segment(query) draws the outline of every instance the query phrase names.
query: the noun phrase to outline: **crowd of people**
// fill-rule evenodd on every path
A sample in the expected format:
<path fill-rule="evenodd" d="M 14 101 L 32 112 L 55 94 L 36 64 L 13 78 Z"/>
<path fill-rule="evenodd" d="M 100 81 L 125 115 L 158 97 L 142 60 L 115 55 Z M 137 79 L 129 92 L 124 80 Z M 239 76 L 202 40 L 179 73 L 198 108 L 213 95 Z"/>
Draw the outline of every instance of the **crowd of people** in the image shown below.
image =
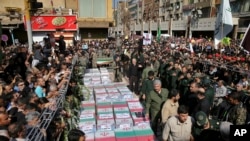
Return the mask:
<path fill-rule="evenodd" d="M 43 140 L 56 140 L 59 136 L 63 141 L 84 140 L 84 133 L 78 130 L 77 131 L 80 111 L 80 101 L 84 100 L 80 90 L 83 75 L 77 75 L 84 73 L 85 68 L 97 68 L 97 58 L 108 57 L 113 59 L 113 63 L 108 67 L 114 71 L 114 81 L 119 82 L 127 78 L 130 90 L 139 97 L 141 102 L 145 109 L 144 115 L 150 119 L 151 126 L 156 136 L 160 136 L 164 140 L 193 140 L 197 141 L 212 140 L 227 140 L 229 136 L 229 125 L 242 125 L 250 123 L 250 100 L 248 94 L 250 90 L 249 81 L 249 64 L 250 58 L 245 51 L 236 47 L 236 41 L 228 46 L 221 45 L 218 50 L 214 49 L 213 43 L 208 39 L 203 38 L 196 41 L 190 41 L 181 37 L 170 37 L 159 42 L 153 42 L 149 45 L 143 45 L 143 40 L 123 39 L 119 45 L 116 41 L 108 40 L 77 41 L 72 46 L 66 45 L 61 35 L 58 46 L 54 47 L 50 44 L 49 40 L 45 38 L 43 46 L 34 43 L 33 52 L 28 52 L 25 47 L 7 47 L 1 49 L 0 86 L 0 140 L 25 140 L 31 131 L 35 131 L 43 136 Z M 51 123 L 47 129 L 41 128 L 41 120 L 46 117 L 42 116 L 44 109 L 57 111 Z M 57 98 L 61 96 L 60 89 L 67 87 L 63 104 L 63 108 L 57 107 Z M 71 135 L 76 134 L 76 139 Z M 72 64 L 73 59 L 77 61 Z M 189 47 L 192 43 L 192 49 Z"/>
<path fill-rule="evenodd" d="M 53 141 L 58 140 L 64 141 L 73 140 L 72 137 L 68 136 L 70 131 L 73 133 L 78 126 L 80 110 L 80 103 L 83 99 L 83 97 L 79 91 L 82 84 L 80 72 L 84 71 L 83 67 L 87 62 L 84 56 L 85 52 L 75 46 L 66 48 L 66 44 L 61 36 L 59 46 L 54 47 L 45 39 L 44 47 L 37 43 L 33 43 L 33 52 L 29 52 L 27 48 L 22 46 L 9 47 L 1 48 L 1 59 L 0 78 L 0 141 L 24 141 L 28 140 L 32 141 L 43 140 Z"/>
<path fill-rule="evenodd" d="M 145 108 L 145 116 L 150 118 L 151 127 L 156 136 L 161 136 L 163 140 L 196 140 L 200 141 L 209 140 L 228 140 L 229 136 L 229 131 L 230 125 L 242 125 L 249 124 L 250 118 L 250 101 L 249 94 L 250 90 L 249 83 L 249 57 L 248 52 L 237 46 L 238 41 L 233 40 L 230 45 L 226 45 L 220 44 L 216 50 L 212 40 L 203 38 L 191 41 L 181 37 L 171 37 L 160 42 L 153 42 L 149 45 L 142 45 L 142 38 L 135 44 L 129 40 L 125 40 L 121 47 L 121 52 L 114 54 L 114 61 L 113 66 L 114 70 L 115 81 L 122 81 L 123 77 L 128 79 L 130 90 L 139 97 L 142 104 Z M 192 44 L 192 50 L 190 47 Z"/>

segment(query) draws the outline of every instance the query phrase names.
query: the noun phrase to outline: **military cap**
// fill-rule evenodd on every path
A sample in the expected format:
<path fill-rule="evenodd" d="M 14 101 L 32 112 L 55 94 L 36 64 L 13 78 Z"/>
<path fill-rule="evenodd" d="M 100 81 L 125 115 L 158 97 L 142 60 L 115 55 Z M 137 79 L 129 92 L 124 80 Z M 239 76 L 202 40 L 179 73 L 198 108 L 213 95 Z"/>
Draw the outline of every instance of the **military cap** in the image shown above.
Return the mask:
<path fill-rule="evenodd" d="M 208 119 L 206 113 L 202 112 L 204 111 L 200 111 L 198 112 L 197 112 L 195 116 L 196 124 L 199 126 L 203 126 L 208 123 Z"/>

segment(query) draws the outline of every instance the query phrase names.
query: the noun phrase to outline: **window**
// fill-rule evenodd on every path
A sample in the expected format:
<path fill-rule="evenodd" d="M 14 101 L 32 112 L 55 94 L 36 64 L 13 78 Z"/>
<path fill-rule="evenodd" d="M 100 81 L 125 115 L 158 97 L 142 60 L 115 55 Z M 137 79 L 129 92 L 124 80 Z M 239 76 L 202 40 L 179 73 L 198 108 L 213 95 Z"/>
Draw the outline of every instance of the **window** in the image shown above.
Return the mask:
<path fill-rule="evenodd" d="M 242 12 L 250 12 L 250 1 L 249 0 L 245 0 L 244 4 L 242 6 Z"/>
<path fill-rule="evenodd" d="M 106 15 L 106 0 L 78 0 L 79 6 L 79 15 L 80 17 L 89 18 L 104 18 L 108 17 Z"/>

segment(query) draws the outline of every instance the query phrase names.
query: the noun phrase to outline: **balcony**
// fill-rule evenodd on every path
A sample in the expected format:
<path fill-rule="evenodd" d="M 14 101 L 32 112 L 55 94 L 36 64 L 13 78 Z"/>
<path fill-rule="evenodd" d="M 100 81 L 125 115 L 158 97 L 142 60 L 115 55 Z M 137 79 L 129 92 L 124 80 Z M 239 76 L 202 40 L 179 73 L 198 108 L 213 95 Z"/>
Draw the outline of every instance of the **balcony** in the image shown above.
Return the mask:
<path fill-rule="evenodd" d="M 191 4 L 187 5 L 183 5 L 182 8 L 183 11 L 187 11 L 192 9 L 195 8 L 195 4 Z"/>
<path fill-rule="evenodd" d="M 170 3 L 176 3 L 177 0 L 170 0 Z"/>
<path fill-rule="evenodd" d="M 206 1 L 204 2 L 198 2 L 195 4 L 197 8 L 198 7 L 203 7 L 201 8 L 210 7 L 211 6 L 211 2 L 210 1 Z"/>
<path fill-rule="evenodd" d="M 137 7 L 137 4 L 135 3 L 132 4 L 128 6 L 129 10 L 131 8 Z"/>
<path fill-rule="evenodd" d="M 136 14 L 138 12 L 134 11 L 130 11 L 130 15 Z"/>

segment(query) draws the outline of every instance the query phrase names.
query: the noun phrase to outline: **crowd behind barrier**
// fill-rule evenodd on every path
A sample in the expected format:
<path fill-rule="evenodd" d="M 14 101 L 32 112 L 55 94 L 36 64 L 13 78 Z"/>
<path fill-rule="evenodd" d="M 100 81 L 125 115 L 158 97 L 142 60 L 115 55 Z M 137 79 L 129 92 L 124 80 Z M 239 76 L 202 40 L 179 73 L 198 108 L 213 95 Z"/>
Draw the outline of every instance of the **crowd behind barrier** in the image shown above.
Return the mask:
<path fill-rule="evenodd" d="M 54 118 L 56 113 L 65 107 L 62 106 L 65 100 L 65 95 L 66 95 L 69 84 L 69 81 L 60 89 L 59 90 L 59 95 L 56 100 L 53 106 L 55 107 L 53 109 L 49 108 L 46 108 L 41 114 L 39 120 L 40 121 L 38 125 L 39 128 L 47 130 L 50 124 Z M 43 135 L 40 131 L 33 128 L 29 133 L 26 138 L 27 141 L 33 141 L 31 140 L 40 141 L 43 139 Z M 71 79 L 74 66 L 76 60 L 74 60 L 73 59 L 72 64 L 69 68 L 70 70 L 70 75 L 66 78 L 69 80 L 70 80 Z"/>
<path fill-rule="evenodd" d="M 154 41 L 149 45 L 142 45 L 142 40 L 124 39 L 118 49 L 115 41 L 104 40 L 78 41 L 71 45 L 66 45 L 61 37 L 59 46 L 53 47 L 47 42 L 42 46 L 34 42 L 34 51 L 31 53 L 24 47 L 19 46 L 2 48 L 0 54 L 1 62 L 0 75 L 1 79 L 0 114 L 0 118 L 6 119 L 6 116 L 11 117 L 5 122 L 0 125 L 1 129 L 1 138 L 8 138 L 13 139 L 20 138 L 34 140 L 54 140 L 57 138 L 67 141 L 67 136 L 69 131 L 76 128 L 79 121 L 80 102 L 84 99 L 84 95 L 81 91 L 81 87 L 83 87 L 81 74 L 84 74 L 85 68 L 95 68 L 100 67 L 97 62 L 99 58 L 112 58 L 108 66 L 113 70 L 114 76 L 114 81 L 121 81 L 128 78 L 129 84 L 129 89 L 140 98 L 143 106 L 150 105 L 147 96 L 154 89 L 153 80 L 160 79 L 162 88 L 166 88 L 170 94 L 177 90 L 180 96 L 178 100 L 180 105 L 184 105 L 195 111 L 189 111 L 189 115 L 195 118 L 196 113 L 203 109 L 209 119 L 213 118 L 217 121 L 229 121 L 233 124 L 246 124 L 250 122 L 249 110 L 250 100 L 248 94 L 250 90 L 249 83 L 249 68 L 250 58 L 248 53 L 237 46 L 238 40 L 233 41 L 227 46 L 221 44 L 217 50 L 213 45 L 213 40 L 203 38 L 195 41 L 191 41 L 182 37 L 171 37 L 158 42 Z M 221 97 L 217 96 L 219 88 L 224 89 L 225 86 L 227 90 Z M 233 114 L 237 115 L 237 108 L 242 111 L 240 117 L 232 117 Z M 208 104 L 203 107 L 201 102 L 205 98 Z M 11 129 L 21 127 L 18 131 Z M 23 132 L 28 134 L 17 134 Z M 227 117 L 222 116 L 227 113 Z M 200 109 L 193 108 L 198 106 Z M 192 43 L 192 49 L 189 47 Z M 237 102 L 231 103 L 232 100 Z M 194 105 L 198 103 L 200 106 Z"/>

